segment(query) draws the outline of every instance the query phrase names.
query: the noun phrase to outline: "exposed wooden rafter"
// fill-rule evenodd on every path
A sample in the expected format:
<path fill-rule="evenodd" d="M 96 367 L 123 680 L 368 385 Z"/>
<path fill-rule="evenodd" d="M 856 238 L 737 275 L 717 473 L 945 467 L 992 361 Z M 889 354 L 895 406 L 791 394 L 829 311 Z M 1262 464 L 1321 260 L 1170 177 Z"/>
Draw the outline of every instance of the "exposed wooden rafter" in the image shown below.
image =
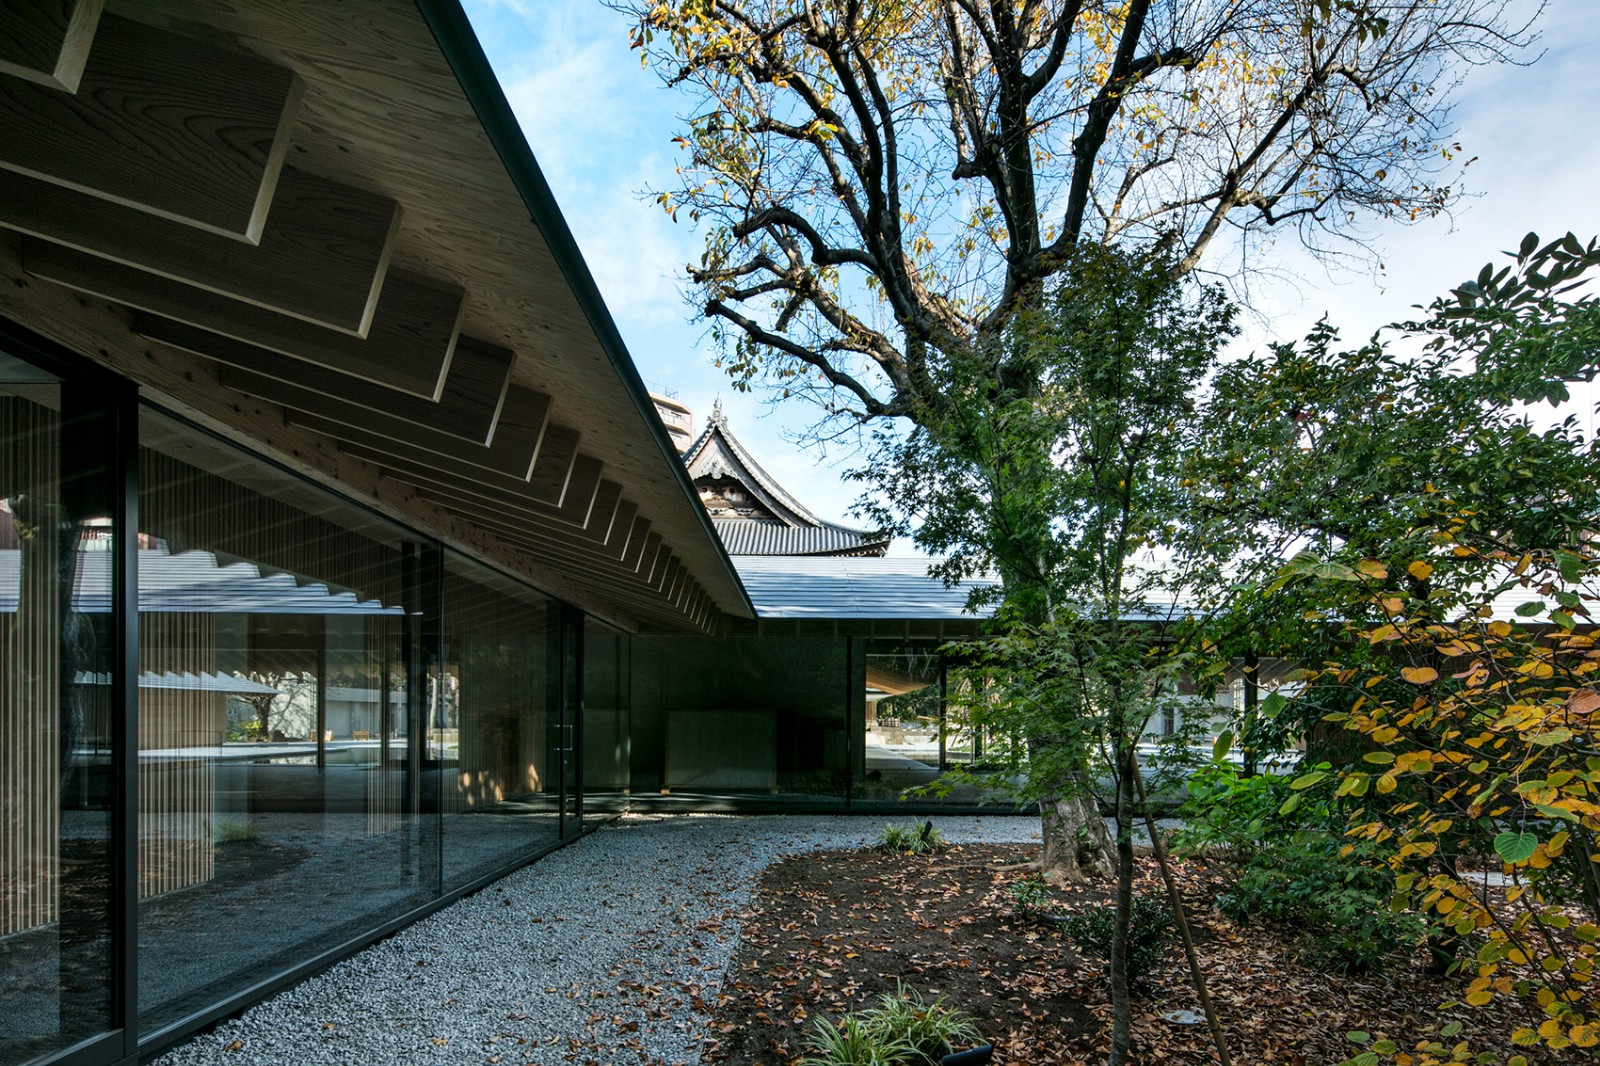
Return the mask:
<path fill-rule="evenodd" d="M 222 386 L 345 426 L 388 436 L 414 447 L 419 439 L 430 439 L 438 447 L 487 446 L 494 435 L 506 398 L 514 352 L 462 336 L 458 341 L 440 400 L 436 403 L 272 353 L 260 353 L 264 358 L 249 370 L 224 364 L 218 373 Z M 533 393 L 532 404 L 547 412 L 549 399 Z"/>
<path fill-rule="evenodd" d="M 45 241 L 23 239 L 23 266 L 32 276 L 150 313 L 135 316 L 135 329 L 144 337 L 237 366 L 252 367 L 259 358 L 257 349 L 265 349 L 432 400 L 439 399 L 457 337 L 465 296 L 460 288 L 391 269 L 366 340 L 330 330 Z"/>
<path fill-rule="evenodd" d="M 365 336 L 371 324 L 398 230 L 401 211 L 395 201 L 286 167 L 259 245 L 252 249 L 235 240 L 0 168 L 0 225 L 278 313 L 357 336 Z"/>
<path fill-rule="evenodd" d="M 7 0 L 0 7 L 0 74 L 16 76 L 56 90 L 76 93 L 103 8 L 103 0 Z"/>
<path fill-rule="evenodd" d="M 422 489 L 479 497 L 481 506 L 488 508 L 503 502 L 517 504 L 533 515 L 541 515 L 545 520 L 580 528 L 585 527 L 590 519 L 601 481 L 600 475 L 604 465 L 597 459 L 580 452 L 572 463 L 572 475 L 559 505 L 537 498 L 527 493 L 527 485 L 504 476 L 480 471 L 460 470 L 451 462 L 430 457 L 419 459 L 372 452 L 361 446 L 346 444 L 341 448 L 352 456 L 379 465 L 387 476 Z"/>
<path fill-rule="evenodd" d="M 494 434 L 487 447 L 428 430 L 426 426 L 388 424 L 373 428 L 311 412 L 288 408 L 286 418 L 292 424 L 311 429 L 381 461 L 391 457 L 414 460 L 422 459 L 450 470 L 452 477 L 466 482 L 495 474 L 523 487 L 515 491 L 528 493 L 532 470 L 541 462 L 561 464 L 564 471 L 570 468 L 574 452 L 568 451 L 556 457 L 546 453 L 552 442 L 566 435 L 565 428 L 548 424 L 550 397 L 519 386 L 510 386 Z M 553 506 L 559 504 L 558 494 L 543 498 Z"/>
<path fill-rule="evenodd" d="M 0 78 L 0 166 L 252 244 L 260 239 L 289 140 L 289 130 L 304 87 L 296 73 L 241 53 L 218 48 L 107 13 L 100 18 L 77 91 L 71 94 L 22 78 Z"/>

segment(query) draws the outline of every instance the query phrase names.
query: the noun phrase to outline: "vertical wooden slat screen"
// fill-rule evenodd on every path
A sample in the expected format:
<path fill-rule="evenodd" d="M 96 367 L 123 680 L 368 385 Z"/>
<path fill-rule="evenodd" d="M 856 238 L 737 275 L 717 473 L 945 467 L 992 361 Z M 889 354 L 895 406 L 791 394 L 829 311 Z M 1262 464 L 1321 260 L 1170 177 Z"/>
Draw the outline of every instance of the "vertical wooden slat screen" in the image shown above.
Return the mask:
<path fill-rule="evenodd" d="M 209 881 L 213 875 L 214 760 L 207 752 L 221 745 L 227 723 L 224 696 L 201 689 L 167 689 L 141 686 L 139 700 L 140 897 L 147 898 Z M 158 675 L 167 672 L 198 677 L 216 671 L 215 624 L 208 613 L 143 613 L 140 619 L 140 670 Z"/>
<path fill-rule="evenodd" d="M 1 516 L 12 530 L 19 572 L 16 613 L 0 613 L 0 800 L 0 928 L 0 936 L 52 923 L 59 915 L 59 747 L 61 618 L 58 591 L 60 523 L 49 520 L 26 521 L 9 513 Z M 9 509 L 45 516 L 58 510 L 59 469 L 58 414 L 46 407 L 17 396 L 0 396 L 0 494 Z"/>

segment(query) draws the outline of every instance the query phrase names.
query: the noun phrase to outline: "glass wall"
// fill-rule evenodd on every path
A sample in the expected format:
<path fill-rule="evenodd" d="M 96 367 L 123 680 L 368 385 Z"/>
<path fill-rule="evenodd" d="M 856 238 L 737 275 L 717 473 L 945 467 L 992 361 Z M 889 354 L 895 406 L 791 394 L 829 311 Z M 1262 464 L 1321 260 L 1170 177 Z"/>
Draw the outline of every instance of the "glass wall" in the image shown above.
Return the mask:
<path fill-rule="evenodd" d="M 430 597 L 427 553 L 405 530 L 162 415 L 147 411 L 141 416 L 139 466 L 139 1010 L 144 1031 L 177 1021 L 340 940 L 423 903 L 439 891 L 437 828 L 413 748 L 422 612 Z"/>
<path fill-rule="evenodd" d="M 572 730 L 561 722 L 560 604 L 459 555 L 446 553 L 443 593 L 444 631 L 442 668 L 429 695 L 428 772 L 438 776 L 442 809 L 445 887 L 455 887 L 506 865 L 508 855 L 555 844 L 560 837 L 559 808 L 563 769 Z"/>
<path fill-rule="evenodd" d="M 895 801 L 934 781 L 942 771 L 945 743 L 958 744 L 957 738 L 946 735 L 942 683 L 942 659 L 937 642 L 902 642 L 877 640 L 868 643 L 866 658 L 866 691 L 863 739 L 863 774 L 852 794 L 852 799 L 870 801 Z"/>
<path fill-rule="evenodd" d="M 0 1020 L 0 1063 L 25 1062 L 112 1029 L 113 906 L 111 616 L 114 549 L 106 410 L 72 387 L 0 350 Z"/>
<path fill-rule="evenodd" d="M 859 657 L 848 638 L 742 637 L 737 638 L 669 637 L 633 638 L 633 787 L 635 800 L 645 790 L 703 807 L 727 800 L 739 806 L 845 803 L 853 750 L 859 764 L 859 746 L 852 743 L 852 708 L 864 693 Z"/>
<path fill-rule="evenodd" d="M 626 805 L 631 786 L 631 637 L 513 579 L 181 420 L 138 403 L 133 389 L 91 367 L 62 378 L 40 366 L 76 366 L 68 353 L 43 354 L 31 334 L 0 332 L 0 353 L 0 1020 L 0 1066 L 14 1066 L 77 1047 L 88 1061 L 112 1061 L 201 1025 L 268 983 L 525 861 Z"/>
<path fill-rule="evenodd" d="M 585 619 L 581 741 L 581 780 L 585 816 L 615 814 L 627 806 L 630 788 L 631 731 L 630 726 L 631 690 L 630 639 L 626 634 L 593 618 Z"/>

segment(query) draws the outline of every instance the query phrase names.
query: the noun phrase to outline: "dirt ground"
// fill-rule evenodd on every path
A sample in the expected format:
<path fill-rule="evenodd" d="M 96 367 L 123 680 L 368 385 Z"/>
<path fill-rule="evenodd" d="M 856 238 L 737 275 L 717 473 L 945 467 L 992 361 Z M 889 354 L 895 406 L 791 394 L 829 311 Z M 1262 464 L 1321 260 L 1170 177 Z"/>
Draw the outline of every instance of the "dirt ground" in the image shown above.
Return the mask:
<path fill-rule="evenodd" d="M 827 852 L 791 859 L 769 868 L 743 925 L 743 940 L 714 1009 L 715 1044 L 707 1062 L 780 1066 L 799 1060 L 815 1020 L 866 1007 L 901 981 L 928 999 L 938 995 L 970 1014 L 996 1049 L 994 1062 L 1033 1066 L 1102 1063 L 1109 1043 L 1109 987 L 1101 961 L 1083 958 L 1053 926 L 1016 915 L 1006 886 L 1025 876 L 1037 850 L 1014 846 L 964 845 L 925 858 L 869 851 Z M 1494 1035 L 1511 1032 L 1511 1020 L 1476 1008 L 1439 1012 L 1456 981 L 1428 975 L 1419 958 L 1378 975 L 1334 976 L 1301 957 L 1285 931 L 1240 926 L 1211 909 L 1210 902 L 1227 884 L 1226 867 L 1193 860 L 1179 864 L 1179 877 L 1212 995 L 1222 1013 L 1234 1063 L 1336 1064 L 1361 1051 L 1345 1035 L 1356 1030 L 1409 1047 L 1455 1019 L 1475 1050 L 1507 1047 Z M 1215 1062 L 1207 1028 L 1164 1020 L 1162 1014 L 1199 1008 L 1181 948 L 1175 942 L 1149 993 L 1136 1001 L 1135 1061 L 1179 1064 Z M 1051 908 L 1069 911 L 1109 903 L 1108 886 L 1052 889 Z M 1164 893 L 1153 860 L 1144 859 L 1138 891 L 1156 896 Z"/>

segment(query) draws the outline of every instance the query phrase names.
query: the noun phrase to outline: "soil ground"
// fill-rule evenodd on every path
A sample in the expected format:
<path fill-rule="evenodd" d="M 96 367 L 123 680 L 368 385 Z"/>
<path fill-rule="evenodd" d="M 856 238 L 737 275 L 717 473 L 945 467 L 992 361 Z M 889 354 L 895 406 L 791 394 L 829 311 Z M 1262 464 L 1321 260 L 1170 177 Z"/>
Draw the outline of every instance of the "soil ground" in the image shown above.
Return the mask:
<path fill-rule="evenodd" d="M 1102 961 L 1081 955 L 1053 926 L 1015 914 L 1008 886 L 1026 875 L 1038 848 L 965 844 L 925 858 L 866 851 L 823 852 L 789 859 L 768 869 L 743 924 L 743 940 L 715 1005 L 710 1063 L 786 1065 L 806 1054 L 805 1036 L 819 1020 L 869 1006 L 901 981 L 927 998 L 939 995 L 969 1014 L 996 1048 L 994 1063 L 1029 1065 L 1102 1063 L 1109 1043 L 1109 987 Z M 1420 956 L 1377 975 L 1333 976 L 1299 953 L 1288 931 L 1238 925 L 1212 909 L 1211 902 L 1227 886 L 1227 867 L 1196 860 L 1178 863 L 1178 876 L 1213 999 L 1222 1014 L 1234 1062 L 1332 1066 L 1360 1051 L 1345 1034 L 1356 1030 L 1411 1046 L 1451 1020 L 1465 1023 L 1458 1040 L 1509 1054 L 1503 1036 L 1515 1026 L 1509 1017 L 1481 1009 L 1439 1010 L 1457 981 L 1428 974 Z M 1135 1001 L 1134 1062 L 1198 1064 L 1216 1061 L 1206 1026 L 1168 1022 L 1162 1014 L 1198 1009 L 1181 948 L 1174 943 L 1148 993 Z M 1062 913 L 1110 903 L 1109 885 L 1051 888 L 1051 908 Z M 1165 897 L 1153 859 L 1142 859 L 1138 892 Z"/>

